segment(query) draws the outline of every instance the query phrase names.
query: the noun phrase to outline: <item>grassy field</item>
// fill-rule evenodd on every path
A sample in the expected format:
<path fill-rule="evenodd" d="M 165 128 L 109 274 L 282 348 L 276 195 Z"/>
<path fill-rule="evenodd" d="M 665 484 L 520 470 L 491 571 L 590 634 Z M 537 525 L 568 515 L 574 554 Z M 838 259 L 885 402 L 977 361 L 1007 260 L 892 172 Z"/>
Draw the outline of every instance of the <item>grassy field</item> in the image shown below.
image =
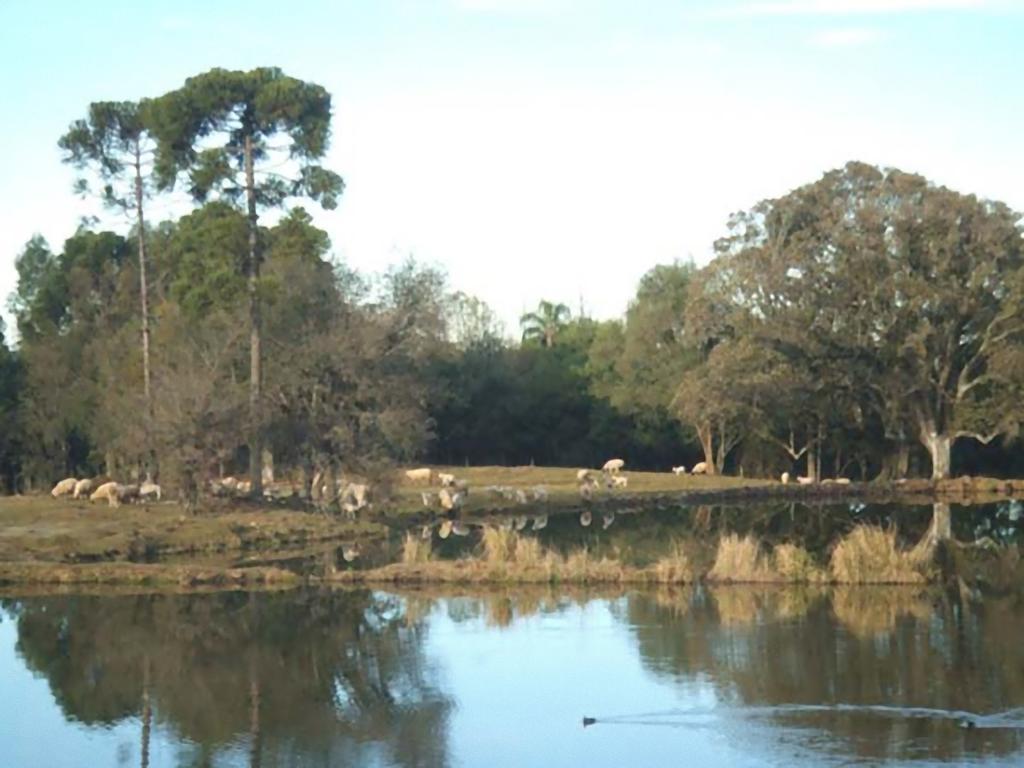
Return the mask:
<path fill-rule="evenodd" d="M 438 472 L 450 473 L 469 484 L 470 492 L 464 511 L 497 511 L 521 507 L 516 501 L 497 498 L 483 490 L 489 486 L 500 486 L 526 490 L 541 486 L 549 493 L 548 505 L 573 506 L 582 504 L 576 478 L 577 468 L 541 467 L 522 466 L 518 467 L 485 466 L 476 467 L 433 467 Z M 594 500 L 641 500 L 646 496 L 692 492 L 708 492 L 762 487 L 776 485 L 772 481 L 723 476 L 685 475 L 677 476 L 669 472 L 633 472 L 626 470 L 621 474 L 628 478 L 628 487 L 611 491 L 602 489 L 595 495 Z M 399 472 L 399 484 L 394 488 L 395 498 L 391 505 L 391 512 L 420 512 L 424 510 L 421 493 L 425 491 L 436 491 L 438 486 L 410 483 Z"/>
<path fill-rule="evenodd" d="M 265 510 L 244 505 L 217 503 L 201 515 L 188 515 L 175 501 L 110 508 L 104 503 L 91 504 L 87 501 L 56 500 L 48 496 L 0 497 L 0 563 L 25 563 L 32 562 L 78 564 L 118 561 L 141 561 L 189 558 L 193 562 L 246 551 L 296 548 L 326 541 L 349 540 L 382 534 L 383 527 L 371 522 L 350 522 L 322 515 L 281 509 Z"/>

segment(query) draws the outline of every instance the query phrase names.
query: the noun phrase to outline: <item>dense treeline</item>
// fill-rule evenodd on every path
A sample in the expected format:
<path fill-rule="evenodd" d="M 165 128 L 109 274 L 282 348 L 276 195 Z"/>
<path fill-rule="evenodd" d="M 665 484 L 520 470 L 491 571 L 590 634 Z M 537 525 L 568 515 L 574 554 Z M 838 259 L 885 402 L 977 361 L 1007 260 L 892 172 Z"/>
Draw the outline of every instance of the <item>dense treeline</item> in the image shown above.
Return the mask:
<path fill-rule="evenodd" d="M 129 214 L 130 227 L 120 233 L 85 224 L 57 250 L 34 236 L 17 257 L 18 288 L 10 300 L 20 339 L 13 350 L 0 332 L 0 481 L 7 490 L 41 487 L 61 475 L 158 473 L 193 499 L 206 478 L 225 470 L 259 476 L 264 466 L 374 473 L 396 462 L 594 465 L 615 453 L 636 468 L 660 468 L 703 460 L 712 472 L 857 476 L 1024 472 L 1015 440 L 1024 411 L 1024 255 L 1020 216 L 1004 205 L 959 194 L 910 174 L 853 163 L 802 188 L 733 216 L 707 268 L 676 262 L 649 270 L 622 320 L 597 321 L 547 301 L 522 319 L 522 341 L 512 342 L 483 301 L 451 290 L 443 272 L 410 260 L 376 276 L 358 274 L 332 257 L 329 239 L 301 205 L 305 199 L 333 208 L 344 188 L 340 177 L 319 165 L 330 137 L 330 94 L 271 68 L 244 73 L 213 70 L 158 98 L 137 103 L 98 103 L 59 140 L 67 161 L 81 171 L 81 190 L 98 181 L 104 202 Z M 196 207 L 178 219 L 153 223 L 144 213 L 151 197 L 185 189 Z"/>

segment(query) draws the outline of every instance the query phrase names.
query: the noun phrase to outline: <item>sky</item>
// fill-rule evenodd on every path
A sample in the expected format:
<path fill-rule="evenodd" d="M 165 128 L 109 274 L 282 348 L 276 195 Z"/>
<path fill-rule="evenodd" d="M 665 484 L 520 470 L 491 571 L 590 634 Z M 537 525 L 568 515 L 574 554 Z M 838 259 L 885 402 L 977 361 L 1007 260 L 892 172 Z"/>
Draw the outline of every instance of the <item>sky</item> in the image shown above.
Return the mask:
<path fill-rule="evenodd" d="M 1024 0 L 385 0 L 105 2 L 5 0 L 0 5 L 0 48 L 7 154 L 0 180 L 0 298 L 16 288 L 15 258 L 32 235 L 39 232 L 58 251 L 83 216 L 100 212 L 95 201 L 74 196 L 74 170 L 62 164 L 57 140 L 93 101 L 156 97 L 211 67 L 242 69 L 270 65 L 326 87 L 333 97 L 333 137 L 326 164 L 344 177 L 347 188 L 335 212 L 305 205 L 331 237 L 335 256 L 361 271 L 379 272 L 409 256 L 446 269 L 452 287 L 483 298 L 515 334 L 520 314 L 547 298 L 602 319 L 622 315 L 647 269 L 676 259 L 707 263 L 731 213 L 784 193 L 854 159 L 920 173 L 941 184 L 1024 208 L 1021 76 L 1024 66 Z M 181 205 L 156 201 L 149 220 L 179 216 Z M 126 232 L 130 222 L 109 215 L 104 223 Z"/>

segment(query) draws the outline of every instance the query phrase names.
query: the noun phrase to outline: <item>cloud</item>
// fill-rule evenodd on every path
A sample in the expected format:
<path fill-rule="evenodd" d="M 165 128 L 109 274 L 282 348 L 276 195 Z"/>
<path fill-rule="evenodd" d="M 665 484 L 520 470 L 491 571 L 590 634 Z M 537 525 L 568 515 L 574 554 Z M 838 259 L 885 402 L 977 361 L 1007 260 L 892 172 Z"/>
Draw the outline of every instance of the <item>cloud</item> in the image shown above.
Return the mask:
<path fill-rule="evenodd" d="M 847 27 L 822 30 L 814 34 L 810 39 L 812 45 L 822 48 L 850 48 L 861 47 L 873 44 L 883 39 L 885 35 L 882 30 L 868 27 Z"/>
<path fill-rule="evenodd" d="M 750 2 L 733 7 L 730 11 L 730 15 L 749 16 L 821 16 L 825 15 L 840 16 L 893 14 L 945 10 L 976 10 L 993 6 L 989 0 L 774 0 L 762 2 Z"/>
<path fill-rule="evenodd" d="M 454 6 L 463 11 L 493 13 L 532 13 L 559 10 L 564 4 L 563 0 L 454 0 Z"/>

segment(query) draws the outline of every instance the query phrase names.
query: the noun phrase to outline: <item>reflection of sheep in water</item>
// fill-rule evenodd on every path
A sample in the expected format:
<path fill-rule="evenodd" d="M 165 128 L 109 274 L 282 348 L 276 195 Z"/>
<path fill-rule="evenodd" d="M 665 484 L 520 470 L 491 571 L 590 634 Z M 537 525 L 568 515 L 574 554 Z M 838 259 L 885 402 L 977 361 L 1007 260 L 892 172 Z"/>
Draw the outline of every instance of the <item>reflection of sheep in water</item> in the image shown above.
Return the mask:
<path fill-rule="evenodd" d="M 589 527 L 592 522 L 592 514 L 589 510 L 586 510 L 580 513 L 579 519 L 580 523 L 583 527 Z"/>
<path fill-rule="evenodd" d="M 534 518 L 532 526 L 533 530 L 541 530 L 547 526 L 548 520 L 548 515 L 540 515 Z"/>
<path fill-rule="evenodd" d="M 615 516 L 614 512 L 608 512 L 603 515 L 602 524 L 602 529 L 606 530 L 613 524 L 615 520 Z"/>

